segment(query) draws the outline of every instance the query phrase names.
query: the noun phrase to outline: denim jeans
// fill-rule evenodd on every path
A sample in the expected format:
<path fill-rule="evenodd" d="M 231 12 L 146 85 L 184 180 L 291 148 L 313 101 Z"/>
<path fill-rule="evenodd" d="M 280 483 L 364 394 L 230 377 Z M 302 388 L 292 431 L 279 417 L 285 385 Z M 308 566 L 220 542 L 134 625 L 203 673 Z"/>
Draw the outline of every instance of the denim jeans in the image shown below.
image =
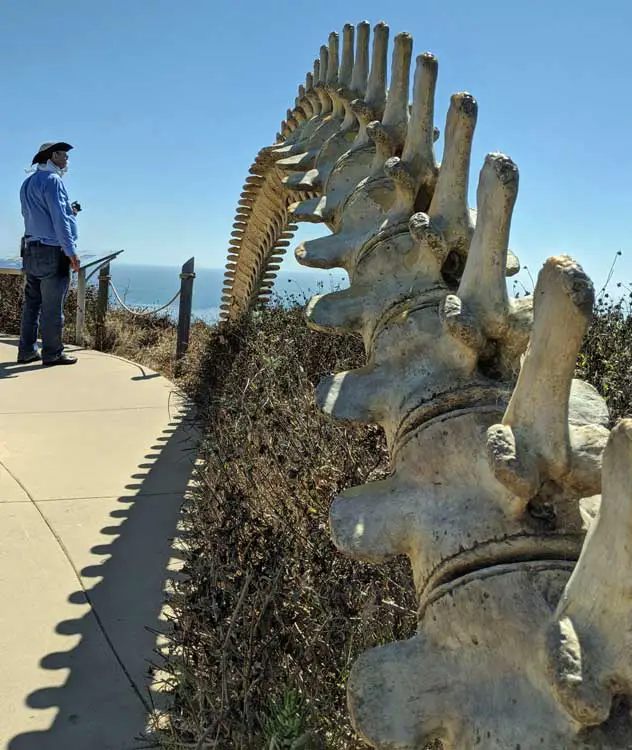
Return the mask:
<path fill-rule="evenodd" d="M 59 357 L 64 349 L 62 341 L 64 320 L 63 309 L 70 282 L 70 266 L 67 258 L 59 247 L 31 246 L 24 248 L 23 267 L 26 277 L 18 357 L 27 357 L 37 350 L 38 324 L 41 333 L 43 361 L 51 361 Z"/>

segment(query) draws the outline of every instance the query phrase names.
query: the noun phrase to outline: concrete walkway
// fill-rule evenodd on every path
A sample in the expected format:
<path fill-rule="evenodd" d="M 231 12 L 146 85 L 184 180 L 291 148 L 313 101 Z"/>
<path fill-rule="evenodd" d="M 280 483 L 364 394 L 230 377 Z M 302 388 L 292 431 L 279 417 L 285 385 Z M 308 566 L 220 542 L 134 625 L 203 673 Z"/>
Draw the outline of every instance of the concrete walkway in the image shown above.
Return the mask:
<path fill-rule="evenodd" d="M 16 340 L 0 334 L 0 657 L 3 663 L 0 684 L 0 750 L 136 750 L 154 745 L 141 738 L 152 702 L 150 664 L 156 644 L 165 584 L 178 566 L 171 542 L 177 533 L 180 506 L 192 478 L 195 436 L 172 385 L 157 374 L 129 362 L 92 351 L 78 351 L 79 363 L 72 367 L 43 368 L 39 365 L 16 365 Z"/>

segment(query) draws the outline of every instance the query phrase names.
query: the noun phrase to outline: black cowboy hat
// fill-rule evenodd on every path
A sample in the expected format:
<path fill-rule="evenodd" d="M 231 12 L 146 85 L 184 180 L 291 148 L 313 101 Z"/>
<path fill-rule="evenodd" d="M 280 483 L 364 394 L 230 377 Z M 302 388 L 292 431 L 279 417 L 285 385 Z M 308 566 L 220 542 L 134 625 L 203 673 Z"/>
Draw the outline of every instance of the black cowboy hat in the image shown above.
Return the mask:
<path fill-rule="evenodd" d="M 66 152 L 73 149 L 73 146 L 65 142 L 48 142 L 41 145 L 38 151 L 33 158 L 32 164 L 40 164 L 45 163 L 54 151 L 62 151 Z"/>

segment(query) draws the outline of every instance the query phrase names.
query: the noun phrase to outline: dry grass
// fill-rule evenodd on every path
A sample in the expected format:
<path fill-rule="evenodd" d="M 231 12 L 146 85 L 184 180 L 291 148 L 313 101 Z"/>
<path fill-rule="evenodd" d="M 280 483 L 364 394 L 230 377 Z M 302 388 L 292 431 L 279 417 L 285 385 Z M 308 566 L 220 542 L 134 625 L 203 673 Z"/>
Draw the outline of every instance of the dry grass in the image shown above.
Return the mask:
<path fill-rule="evenodd" d="M 20 309 L 22 298 L 22 277 L 15 275 L 6 275 L 0 274 L 0 331 L 9 334 L 15 335 L 19 334 Z"/>
<path fill-rule="evenodd" d="M 407 560 L 376 567 L 353 562 L 336 553 L 327 532 L 330 500 L 344 488 L 386 476 L 387 457 L 381 429 L 349 426 L 323 416 L 314 403 L 314 386 L 325 373 L 358 365 L 364 357 L 360 340 L 350 337 L 334 338 L 306 330 L 301 311 L 277 306 L 229 328 L 209 330 L 197 362 L 191 357 L 183 385 L 196 400 L 205 433 L 199 491 L 184 512 L 187 581 L 178 588 L 172 602 L 174 631 L 168 668 L 175 701 L 167 747 L 192 747 L 210 727 L 208 747 L 250 749 L 294 747 L 298 740 L 329 748 L 361 748 L 349 725 L 344 690 L 348 670 L 359 652 L 378 644 L 409 636 L 414 630 L 414 598 Z"/>

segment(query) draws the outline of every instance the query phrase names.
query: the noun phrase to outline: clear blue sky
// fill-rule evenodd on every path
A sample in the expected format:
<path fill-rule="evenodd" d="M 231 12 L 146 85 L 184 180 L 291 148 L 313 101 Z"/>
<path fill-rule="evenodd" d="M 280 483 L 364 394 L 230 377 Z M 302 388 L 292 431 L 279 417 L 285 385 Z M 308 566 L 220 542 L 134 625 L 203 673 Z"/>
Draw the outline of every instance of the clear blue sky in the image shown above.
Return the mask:
<path fill-rule="evenodd" d="M 120 0 L 84 1 L 23 0 L 3 3 L 0 19 L 0 134 L 4 166 L 0 172 L 0 255 L 13 254 L 22 230 L 17 190 L 39 142 L 60 138 L 75 144 L 66 181 L 70 194 L 86 208 L 80 217 L 81 246 L 86 250 L 126 249 L 127 262 L 170 265 L 195 255 L 199 266 L 223 266 L 235 208 L 247 170 L 259 148 L 272 142 L 285 112 L 331 30 L 341 31 L 345 22 L 386 20 L 393 36 L 402 30 L 413 34 L 415 55 L 428 50 L 438 55 L 437 124 L 442 128 L 451 92 L 469 90 L 480 103 L 474 149 L 472 199 L 484 154 L 499 149 L 512 157 L 520 168 L 521 182 L 510 244 L 534 271 L 548 255 L 565 251 L 575 256 L 599 283 L 617 250 L 624 251 L 616 275 L 622 280 L 632 279 L 632 247 L 629 230 L 632 202 L 632 99 L 630 89 L 632 74 L 632 2 L 574 0 L 399 2 L 377 0 L 230 2 L 207 0 Z"/>

